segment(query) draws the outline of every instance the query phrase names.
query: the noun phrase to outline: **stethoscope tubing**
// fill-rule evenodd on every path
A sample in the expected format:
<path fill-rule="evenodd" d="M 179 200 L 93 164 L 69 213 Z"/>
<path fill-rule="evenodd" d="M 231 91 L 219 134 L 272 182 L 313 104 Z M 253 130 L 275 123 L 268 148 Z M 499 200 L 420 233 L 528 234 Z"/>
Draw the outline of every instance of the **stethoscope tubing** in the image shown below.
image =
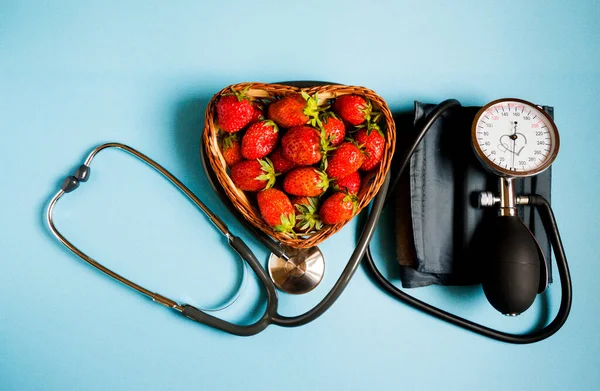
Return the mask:
<path fill-rule="evenodd" d="M 57 229 L 53 219 L 54 209 L 57 203 L 64 195 L 73 191 L 78 188 L 80 184 L 88 180 L 91 172 L 91 165 L 96 155 L 105 149 L 112 148 L 122 150 L 144 162 L 164 176 L 188 197 L 196 206 L 203 211 L 210 220 L 228 240 L 232 247 L 235 238 L 223 221 L 217 216 L 182 183 L 166 169 L 144 154 L 122 143 L 105 143 L 93 149 L 84 162 L 77 170 L 75 174 L 66 178 L 60 189 L 51 200 L 47 209 L 46 216 L 47 223 L 53 235 L 72 252 L 89 264 L 105 274 L 159 303 L 182 313 L 183 307 L 173 300 L 169 299 L 158 293 L 149 290 L 118 274 L 107 268 L 86 254 L 72 243 Z M 203 311 L 212 312 L 219 311 L 229 307 L 239 298 L 245 285 L 247 270 L 246 263 L 243 263 L 241 283 L 231 299 L 217 308 L 205 309 Z"/>
<path fill-rule="evenodd" d="M 271 324 L 287 327 L 297 327 L 308 323 L 318 318 L 338 299 L 356 271 L 360 262 L 373 235 L 385 201 L 385 196 L 389 181 L 389 175 L 374 200 L 369 217 L 356 247 L 348 263 L 330 292 L 312 309 L 300 315 L 290 317 L 281 315 L 277 312 L 278 302 L 276 287 L 254 254 L 241 238 L 234 235 L 223 221 L 217 216 L 179 180 L 162 166 L 144 154 L 124 144 L 114 142 L 100 145 L 93 149 L 74 175 L 68 176 L 64 181 L 60 189 L 50 201 L 46 214 L 47 223 L 53 235 L 74 254 L 96 269 L 158 303 L 174 310 L 186 317 L 203 324 L 235 335 L 244 336 L 254 335 L 262 331 Z M 229 244 L 257 276 L 266 292 L 267 300 L 265 311 L 261 318 L 249 325 L 238 325 L 209 314 L 210 311 L 200 309 L 188 304 L 183 304 L 147 289 L 104 266 L 85 253 L 67 239 L 56 227 L 53 217 L 56 204 L 64 195 L 73 191 L 89 179 L 92 161 L 97 154 L 108 148 L 114 148 L 127 152 L 155 169 L 185 194 L 209 219 L 227 239 Z"/>
<path fill-rule="evenodd" d="M 222 188 L 215 174 L 210 167 L 204 146 L 201 143 L 200 150 L 200 156 L 204 173 L 211 187 L 221 201 L 223 205 L 225 205 L 232 215 L 234 215 L 240 224 L 251 233 L 253 237 L 259 240 L 274 254 L 278 257 L 289 261 L 289 257 L 282 246 L 269 236 L 265 234 L 257 228 L 253 226 L 250 222 L 243 217 L 227 197 Z"/>
<path fill-rule="evenodd" d="M 272 324 L 284 327 L 295 327 L 307 324 L 318 318 L 333 305 L 348 285 L 363 258 L 370 274 L 379 285 L 392 296 L 410 306 L 457 326 L 500 341 L 519 344 L 537 342 L 550 336 L 560 329 L 568 317 L 572 299 L 572 286 L 566 258 L 554 216 L 548 203 L 541 196 L 530 195 L 530 203 L 538 208 L 551 242 L 560 275 L 562 295 L 560 308 L 554 320 L 547 326 L 539 331 L 524 335 L 514 335 L 494 330 L 449 313 L 416 299 L 400 290 L 381 274 L 373 260 L 369 245 L 384 207 L 419 144 L 431 126 L 446 110 L 461 105 L 458 101 L 452 99 L 440 103 L 423 121 L 415 139 L 402 159 L 391 186 L 391 177 L 389 173 L 373 201 L 368 217 L 354 251 L 336 283 L 320 302 L 310 310 L 295 316 L 283 316 L 278 313 L 278 298 L 275 286 L 259 261 L 243 240 L 233 234 L 221 219 L 213 213 L 182 183 L 167 170 L 144 154 L 126 145 L 119 143 L 106 143 L 95 148 L 75 174 L 66 178 L 61 188 L 51 200 L 47 210 L 47 222 L 51 231 L 63 245 L 90 265 L 109 276 L 157 302 L 176 311 L 189 319 L 234 335 L 247 336 L 258 334 Z M 54 208 L 59 199 L 88 179 L 92 161 L 99 152 L 108 148 L 116 148 L 129 153 L 151 166 L 177 187 L 200 209 L 228 240 L 228 244 L 237 252 L 257 276 L 266 292 L 267 302 L 264 314 L 251 325 L 239 325 L 226 321 L 188 304 L 182 304 L 151 291 L 133 282 L 105 267 L 81 251 L 59 232 L 53 221 Z M 276 242 L 251 226 L 236 212 L 219 189 L 206 165 L 206 157 L 202 155 L 203 165 L 208 179 L 216 193 L 242 224 L 279 256 L 287 258 L 284 249 Z"/>
<path fill-rule="evenodd" d="M 379 270 L 373 258 L 370 247 L 366 251 L 364 264 L 371 278 L 384 290 L 391 296 L 411 307 L 454 325 L 483 336 L 503 342 L 514 344 L 528 344 L 538 342 L 547 338 L 556 333 L 565 323 L 568 317 L 572 303 L 572 283 L 564 249 L 553 212 L 548 202 L 541 195 L 528 195 L 530 205 L 535 206 L 539 213 L 551 244 L 559 273 L 562 293 L 559 309 L 554 319 L 546 326 L 539 330 L 520 335 L 503 332 L 476 323 L 443 310 L 417 299 L 401 290 L 388 280 Z M 460 107 L 458 100 L 450 99 L 439 104 L 426 116 L 418 128 L 416 137 L 407 152 L 402 158 L 392 185 L 389 189 L 388 196 L 392 194 L 396 185 L 406 169 L 414 152 L 428 131 L 438 118 L 446 111 L 454 107 Z"/>

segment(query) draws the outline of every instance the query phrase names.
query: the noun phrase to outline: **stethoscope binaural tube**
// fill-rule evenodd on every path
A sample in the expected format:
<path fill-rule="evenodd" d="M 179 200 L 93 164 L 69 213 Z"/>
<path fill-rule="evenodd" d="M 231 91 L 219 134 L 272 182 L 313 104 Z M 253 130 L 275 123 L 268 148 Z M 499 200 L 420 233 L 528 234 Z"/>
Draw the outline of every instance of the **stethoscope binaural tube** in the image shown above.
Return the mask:
<path fill-rule="evenodd" d="M 552 211 L 546 200 L 536 195 L 529 195 L 529 204 L 537 207 L 545 226 L 554 251 L 561 281 L 562 297 L 559 312 L 551 323 L 540 331 L 525 335 L 514 335 L 494 330 L 467 320 L 439 309 L 414 298 L 398 289 L 379 272 L 370 253 L 369 245 L 384 206 L 405 169 L 414 151 L 432 124 L 446 109 L 461 105 L 455 99 L 440 103 L 424 120 L 416 139 L 404 157 L 391 187 L 389 174 L 373 201 L 370 213 L 357 244 L 345 268 L 330 292 L 312 309 L 300 315 L 290 317 L 277 314 L 278 300 L 275 286 L 262 266 L 253 253 L 240 238 L 233 235 L 222 221 L 215 215 L 186 187 L 164 168 L 145 155 L 128 146 L 118 143 L 109 143 L 101 145 L 94 149 L 85 162 L 73 175 L 66 178 L 61 188 L 51 201 L 47 211 L 47 222 L 53 234 L 70 250 L 90 265 L 160 304 L 173 309 L 190 319 L 206 325 L 235 335 L 248 336 L 259 333 L 271 324 L 287 327 L 297 327 L 315 320 L 331 307 L 349 283 L 363 257 L 366 257 L 366 265 L 375 280 L 391 295 L 411 306 L 438 318 L 482 335 L 505 342 L 522 344 L 536 342 L 550 336 L 560 329 L 566 320 L 570 310 L 572 293 L 571 282 L 565 255 Z M 186 304 L 182 304 L 144 288 L 108 269 L 84 253 L 67 240 L 56 228 L 53 222 L 53 211 L 57 202 L 63 195 L 76 189 L 81 182 L 86 182 L 89 178 L 91 161 L 98 152 L 111 147 L 123 150 L 143 161 L 163 175 L 176 186 L 205 213 L 218 229 L 227 237 L 229 245 L 238 253 L 257 275 L 267 294 L 267 305 L 264 313 L 259 320 L 249 325 L 238 325 L 213 316 L 202 310 Z M 269 248 L 279 246 L 275 241 L 259 236 L 263 242 L 270 243 Z M 220 193 L 216 187 L 215 192 Z"/>
<path fill-rule="evenodd" d="M 552 322 L 540 330 L 521 335 L 506 333 L 478 324 L 440 309 L 415 298 L 401 290 L 389 281 L 379 270 L 374 261 L 369 247 L 365 255 L 365 265 L 372 278 L 391 296 L 412 307 L 449 323 L 484 336 L 503 342 L 515 344 L 525 344 L 538 342 L 551 336 L 563 326 L 567 319 L 570 311 L 572 299 L 572 291 L 571 280 L 565 253 L 552 209 L 547 201 L 542 196 L 533 194 L 527 196 L 529 205 L 535 206 L 539 213 L 552 247 L 560 277 L 560 281 L 562 293 L 561 301 L 558 312 Z M 435 121 L 447 110 L 453 107 L 460 107 L 458 100 L 450 99 L 441 103 L 432 110 L 418 126 L 417 136 L 402 159 L 392 185 L 388 191 L 388 195 L 393 194 L 394 188 L 405 170 L 415 150 Z"/>
<path fill-rule="evenodd" d="M 64 180 L 61 188 L 51 200 L 46 213 L 47 223 L 53 235 L 72 252 L 84 261 L 98 270 L 164 306 L 173 309 L 189 319 L 234 335 L 249 336 L 259 333 L 271 324 L 287 327 L 297 327 L 315 320 L 331 307 L 346 287 L 357 269 L 371 239 L 385 202 L 389 180 L 388 176 L 374 200 L 369 217 L 356 247 L 348 263 L 332 289 L 314 308 L 301 315 L 290 317 L 278 315 L 278 298 L 275 286 L 254 254 L 240 238 L 232 234 L 224 222 L 214 214 L 182 183 L 167 170 L 152 159 L 131 147 L 120 143 L 107 143 L 94 148 L 85 161 L 75 172 Z M 81 183 L 87 182 L 91 172 L 90 166 L 94 158 L 99 152 L 109 148 L 114 148 L 127 152 L 156 170 L 172 183 L 203 211 L 215 226 L 227 237 L 228 243 L 242 258 L 258 277 L 266 292 L 267 302 L 265 311 L 259 320 L 249 325 L 238 325 L 211 315 L 206 311 L 187 304 L 181 304 L 160 294 L 147 289 L 105 267 L 79 249 L 58 231 L 53 220 L 54 208 L 59 199 L 78 188 Z"/>
<path fill-rule="evenodd" d="M 261 267 L 260 263 L 242 240 L 231 233 L 226 225 L 219 217 L 214 214 L 182 183 L 167 170 L 152 159 L 131 147 L 120 143 L 105 143 L 93 149 L 83 164 L 77 169 L 75 173 L 64 180 L 61 188 L 52 199 L 49 204 L 46 215 L 48 225 L 53 235 L 71 251 L 83 260 L 98 270 L 160 304 L 177 311 L 185 316 L 220 329 L 241 335 L 252 335 L 264 329 L 268 324 L 265 320 L 266 316 L 274 314 L 277 306 L 277 295 L 275 289 L 268 276 Z M 207 314 L 216 310 L 201 310 L 189 305 L 179 303 L 160 294 L 147 289 L 107 268 L 86 254 L 74 245 L 58 231 L 53 220 L 54 207 L 60 198 L 78 188 L 81 183 L 88 181 L 91 171 L 90 166 L 95 156 L 100 152 L 109 148 L 115 148 L 126 152 L 142 161 L 160 173 L 186 195 L 210 220 L 227 239 L 229 244 L 255 272 L 261 281 L 266 291 L 268 301 L 265 316 L 253 324 L 242 328 L 237 328 L 232 324 L 228 324 L 209 314 Z M 225 308 L 235 301 L 235 299 L 226 305 L 219 309 Z M 237 300 L 240 291 L 235 296 Z M 243 272 L 245 277 L 245 265 Z M 240 288 L 243 284 L 244 277 Z"/>

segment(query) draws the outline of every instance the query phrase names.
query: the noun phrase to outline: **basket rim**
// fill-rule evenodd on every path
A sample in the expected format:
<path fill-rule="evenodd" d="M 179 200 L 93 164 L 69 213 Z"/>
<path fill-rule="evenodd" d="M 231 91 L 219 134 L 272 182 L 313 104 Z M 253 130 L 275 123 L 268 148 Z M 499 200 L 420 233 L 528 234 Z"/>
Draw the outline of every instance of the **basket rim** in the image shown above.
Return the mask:
<path fill-rule="evenodd" d="M 278 83 L 242 82 L 228 85 L 213 95 L 206 107 L 201 147 L 204 169 L 211 170 L 216 178 L 220 189 L 215 189 L 226 197 L 234 208 L 244 220 L 276 241 L 294 248 L 304 248 L 318 245 L 340 230 L 367 206 L 378 192 L 391 166 L 391 160 L 395 151 L 396 126 L 386 101 L 374 91 L 368 88 L 360 86 L 353 86 L 337 83 L 327 83 L 321 82 L 317 85 L 299 87 L 293 85 Z M 359 203 L 356 212 L 352 218 L 344 222 L 333 225 L 326 225 L 320 230 L 308 237 L 300 235 L 296 238 L 275 231 L 263 221 L 259 211 L 249 200 L 246 194 L 234 185 L 228 173 L 228 168 L 220 151 L 218 139 L 219 132 L 216 122 L 215 104 L 219 97 L 231 91 L 231 88 L 247 88 L 251 96 L 272 99 L 292 93 L 306 92 L 310 95 L 317 94 L 324 102 L 342 95 L 353 93 L 366 96 L 382 114 L 383 122 L 386 126 L 386 144 L 383 156 L 378 169 L 372 172 L 362 173 L 363 177 L 369 178 L 368 183 L 363 185 L 359 194 Z"/>

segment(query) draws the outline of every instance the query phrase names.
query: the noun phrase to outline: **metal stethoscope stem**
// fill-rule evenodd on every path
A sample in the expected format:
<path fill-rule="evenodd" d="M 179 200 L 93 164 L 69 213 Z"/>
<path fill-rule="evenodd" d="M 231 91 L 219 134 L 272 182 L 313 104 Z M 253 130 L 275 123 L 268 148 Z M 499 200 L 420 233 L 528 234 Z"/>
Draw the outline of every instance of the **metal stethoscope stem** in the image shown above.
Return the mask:
<path fill-rule="evenodd" d="M 386 279 L 374 263 L 369 246 L 383 208 L 408 164 L 412 155 L 431 126 L 446 110 L 461 105 L 458 101 L 451 99 L 440 103 L 424 120 L 418 127 L 417 135 L 400 161 L 391 186 L 389 173 L 373 202 L 369 215 L 355 249 L 342 273 L 329 293 L 313 308 L 303 314 L 290 317 L 278 314 L 278 299 L 275 286 L 265 270 L 252 252 L 240 238 L 233 235 L 224 223 L 205 206 L 191 191 L 169 172 L 153 160 L 132 148 L 120 143 L 110 143 L 101 145 L 94 149 L 75 174 L 66 178 L 59 191 L 50 202 L 47 212 L 47 222 L 52 232 L 61 243 L 87 263 L 109 276 L 148 297 L 158 303 L 175 310 L 188 318 L 211 327 L 236 335 L 247 336 L 259 333 L 271 324 L 287 327 L 294 327 L 306 324 L 316 319 L 331 307 L 346 287 L 364 256 L 367 269 L 376 282 L 392 296 L 412 307 L 445 321 L 478 334 L 504 342 L 520 344 L 537 342 L 550 336 L 560 329 L 567 319 L 570 310 L 572 298 L 572 287 L 566 258 L 552 210 L 546 200 L 537 195 L 529 195 L 516 200 L 517 203 L 527 203 L 536 207 L 540 213 L 554 252 L 560 276 L 562 295 L 560 307 L 555 319 L 543 329 L 526 335 L 513 335 L 488 328 L 444 311 L 421 301 L 403 292 Z M 141 160 L 159 172 L 177 187 L 204 212 L 213 224 L 227 237 L 228 243 L 244 260 L 257 275 L 267 294 L 267 305 L 264 313 L 260 319 L 249 325 L 238 325 L 215 317 L 202 310 L 187 304 L 182 304 L 151 291 L 123 277 L 102 265 L 81 251 L 64 237 L 56 228 L 52 218 L 55 205 L 63 195 L 76 189 L 80 183 L 87 181 L 90 173 L 90 164 L 98 152 L 111 147 L 125 151 Z M 251 227 L 240 218 L 241 222 L 276 255 L 285 259 L 289 259 L 284 249 L 271 239 Z M 209 181 L 226 206 L 232 207 L 218 189 L 210 176 L 210 171 L 205 168 Z"/>
<path fill-rule="evenodd" d="M 389 184 L 389 176 L 385 181 L 375 199 L 367 222 L 356 247 L 346 267 L 330 292 L 312 309 L 301 315 L 291 317 L 279 315 L 277 311 L 278 299 L 275 286 L 253 253 L 240 238 L 232 234 L 225 223 L 208 209 L 190 190 L 167 170 L 152 159 L 131 147 L 120 143 L 107 143 L 98 146 L 89 154 L 83 165 L 78 168 L 75 174 L 67 177 L 59 190 L 49 203 L 46 216 L 48 225 L 53 235 L 72 252 L 94 268 L 159 303 L 195 321 L 235 335 L 247 336 L 257 334 L 271 324 L 287 327 L 301 326 L 314 320 L 331 307 L 346 287 L 356 270 L 374 233 L 376 224 L 379 219 Z M 179 189 L 197 206 L 203 211 L 214 225 L 227 237 L 228 243 L 242 258 L 258 277 L 267 294 L 267 304 L 264 315 L 252 325 L 237 325 L 211 315 L 206 311 L 187 304 L 183 304 L 145 288 L 111 270 L 84 253 L 59 232 L 53 221 L 54 208 L 60 198 L 78 188 L 79 184 L 88 180 L 92 161 L 99 152 L 108 148 L 114 148 L 127 152 L 150 166 L 160 173 Z"/>
<path fill-rule="evenodd" d="M 148 297 L 158 303 L 181 312 L 183 311 L 182 305 L 158 293 L 151 291 L 116 273 L 93 259 L 78 248 L 59 232 L 55 225 L 53 220 L 54 208 L 60 198 L 77 188 L 81 182 L 85 182 L 89 179 L 91 163 L 99 152 L 108 148 L 114 148 L 122 150 L 134 156 L 155 169 L 182 191 L 194 204 L 204 212 L 212 223 L 230 240 L 233 236 L 224 222 L 207 208 L 205 204 L 200 200 L 182 183 L 167 170 L 153 160 L 133 148 L 120 143 L 107 143 L 94 148 L 83 163 L 72 176 L 67 177 L 62 184 L 61 188 L 51 200 L 48 207 L 46 217 L 48 225 L 52 233 L 61 243 L 87 263 L 111 277 Z M 232 304 L 234 300 L 227 305 L 223 306 L 219 309 L 225 308 Z M 235 297 L 239 295 L 243 282 L 242 283 Z M 243 273 L 245 277 L 246 272 L 244 267 Z"/>

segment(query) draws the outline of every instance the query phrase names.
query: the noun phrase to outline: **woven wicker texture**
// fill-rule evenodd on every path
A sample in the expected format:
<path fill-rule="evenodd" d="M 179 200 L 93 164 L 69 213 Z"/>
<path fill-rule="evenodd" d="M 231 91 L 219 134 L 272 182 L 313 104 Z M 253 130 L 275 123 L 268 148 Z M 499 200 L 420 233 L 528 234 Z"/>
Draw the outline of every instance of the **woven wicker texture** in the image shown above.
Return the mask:
<path fill-rule="evenodd" d="M 215 106 L 220 96 L 231 93 L 231 86 L 238 92 L 249 86 L 246 95 L 252 98 L 260 98 L 272 101 L 289 94 L 304 91 L 313 97 L 316 93 L 319 99 L 319 105 L 326 105 L 331 99 L 348 94 L 357 94 L 369 99 L 373 106 L 373 110 L 381 112 L 380 126 L 384 129 L 386 140 L 385 150 L 380 164 L 376 170 L 363 175 L 363 185 L 358 194 L 358 203 L 357 214 L 366 207 L 377 193 L 384 181 L 390 166 L 395 147 L 396 135 L 395 123 L 391 113 L 385 101 L 373 91 L 367 88 L 357 86 L 335 85 L 325 85 L 308 88 L 300 88 L 278 84 L 254 83 L 241 83 L 226 87 L 214 95 L 206 108 L 203 141 L 203 145 L 211 167 L 228 197 L 242 216 L 259 229 L 276 240 L 286 245 L 296 248 L 308 248 L 319 244 L 340 230 L 347 222 L 331 225 L 326 225 L 320 230 L 309 235 L 293 237 L 288 234 L 276 232 L 262 220 L 253 196 L 237 188 L 229 177 L 227 164 L 221 152 Z"/>

